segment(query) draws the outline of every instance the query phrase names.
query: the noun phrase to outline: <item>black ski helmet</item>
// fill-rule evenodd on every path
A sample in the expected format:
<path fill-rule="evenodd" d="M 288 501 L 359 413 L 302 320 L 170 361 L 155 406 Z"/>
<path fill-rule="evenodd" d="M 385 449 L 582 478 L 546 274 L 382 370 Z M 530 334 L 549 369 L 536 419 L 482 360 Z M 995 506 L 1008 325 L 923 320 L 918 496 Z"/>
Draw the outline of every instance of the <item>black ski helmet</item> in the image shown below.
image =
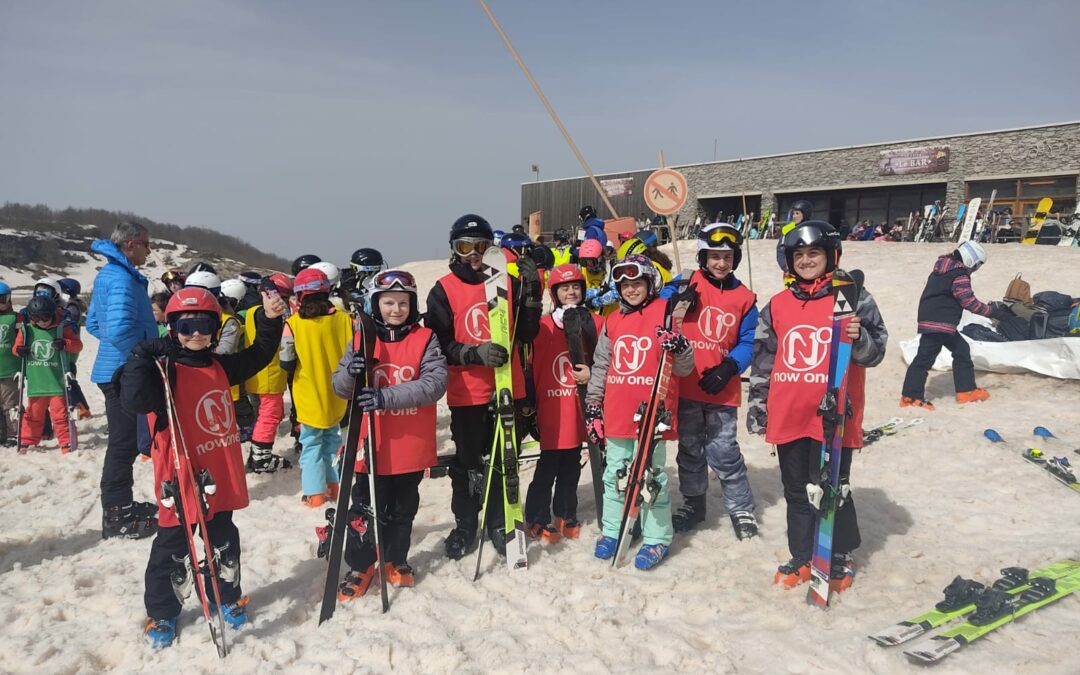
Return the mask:
<path fill-rule="evenodd" d="M 484 239 L 493 241 L 494 237 L 492 229 L 488 221 L 479 215 L 473 214 L 465 214 L 456 220 L 453 224 L 450 231 L 449 242 L 452 244 L 456 239 L 467 238 Z"/>
<path fill-rule="evenodd" d="M 596 217 L 596 212 L 593 206 L 589 205 L 585 205 L 579 212 L 579 217 L 583 223 L 591 218 Z"/>
<path fill-rule="evenodd" d="M 239 273 L 239 279 L 249 288 L 257 289 L 263 277 L 263 275 L 255 271 L 249 270 Z"/>
<path fill-rule="evenodd" d="M 75 298 L 81 294 L 81 286 L 80 282 L 72 278 L 64 278 L 57 281 L 63 293 L 67 295 L 71 298 Z"/>
<path fill-rule="evenodd" d="M 554 236 L 555 241 L 560 244 L 564 243 L 569 242 L 570 238 L 569 231 L 565 228 L 560 228 L 555 231 Z"/>
<path fill-rule="evenodd" d="M 794 273 L 794 253 L 796 249 L 815 247 L 820 247 L 825 250 L 827 262 L 826 267 L 826 272 L 832 272 L 838 267 L 842 252 L 842 245 L 839 233 L 830 223 L 813 220 L 801 223 L 785 236 L 783 242 L 787 268 L 790 272 Z"/>
<path fill-rule="evenodd" d="M 305 254 L 298 257 L 293 261 L 291 269 L 294 277 L 302 270 L 316 263 L 322 262 L 322 260 L 319 256 L 312 254 Z"/>
<path fill-rule="evenodd" d="M 26 308 L 28 317 L 33 320 L 51 320 L 56 316 L 57 310 L 57 306 L 53 298 L 45 295 L 35 295 L 30 300 Z"/>
<path fill-rule="evenodd" d="M 350 259 L 350 263 L 354 270 L 358 272 L 373 272 L 380 271 L 386 268 L 386 264 L 382 253 L 376 249 L 372 248 L 360 248 L 353 252 Z"/>
<path fill-rule="evenodd" d="M 794 202 L 791 207 L 791 212 L 800 211 L 803 215 L 803 221 L 809 221 L 812 216 L 813 203 L 805 199 L 799 199 Z"/>
<path fill-rule="evenodd" d="M 196 261 L 187 272 L 187 276 L 202 271 L 209 272 L 216 275 L 217 273 L 214 267 L 209 263 L 202 261 Z"/>

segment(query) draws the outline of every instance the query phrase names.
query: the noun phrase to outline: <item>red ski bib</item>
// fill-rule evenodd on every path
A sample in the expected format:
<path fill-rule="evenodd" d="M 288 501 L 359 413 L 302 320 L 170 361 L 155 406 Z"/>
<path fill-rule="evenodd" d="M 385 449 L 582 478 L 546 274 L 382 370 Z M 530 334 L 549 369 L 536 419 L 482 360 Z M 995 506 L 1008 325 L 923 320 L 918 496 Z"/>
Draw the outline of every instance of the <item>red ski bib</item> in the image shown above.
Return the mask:
<path fill-rule="evenodd" d="M 454 321 L 454 341 L 464 344 L 474 344 L 491 342 L 485 291 L 483 284 L 467 284 L 451 272 L 439 280 L 447 296 Z M 494 369 L 481 366 L 460 366 L 450 365 L 447 398 L 447 405 L 454 407 L 487 404 L 494 391 Z M 525 382 L 522 367 L 517 349 L 512 349 L 512 374 L 515 399 L 525 398 Z M 512 330 L 514 325 L 513 306 L 510 302 L 508 309 L 509 322 Z"/>
<path fill-rule="evenodd" d="M 637 427 L 633 418 L 640 404 L 650 396 L 659 364 L 661 350 L 656 335 L 656 328 L 663 325 L 667 302 L 660 300 L 653 300 L 641 310 L 628 313 L 617 312 L 606 318 L 606 329 L 610 342 L 610 360 L 603 403 L 605 432 L 608 437 L 628 439 L 637 438 Z M 671 413 L 671 428 L 661 436 L 665 440 L 674 440 L 677 436 L 677 408 L 679 389 L 678 378 L 673 377 L 664 404 Z"/>
<path fill-rule="evenodd" d="M 740 325 L 747 312 L 753 307 L 756 300 L 756 295 L 744 285 L 728 290 L 720 290 L 704 278 L 700 269 L 691 275 L 690 284 L 697 284 L 699 299 L 694 312 L 687 315 L 682 326 L 683 332 L 693 345 L 695 358 L 694 371 L 680 379 L 680 396 L 685 399 L 727 406 L 739 406 L 741 402 L 741 381 L 739 377 L 733 377 L 718 395 L 708 395 L 698 384 L 704 372 L 720 363 L 738 343 Z"/>
<path fill-rule="evenodd" d="M 216 486 L 215 494 L 205 496 L 210 509 L 205 519 L 210 520 L 217 512 L 243 509 L 249 504 L 243 455 L 228 380 L 222 367 L 215 360 L 210 366 L 201 368 L 175 364 L 176 374 L 173 396 L 179 428 L 174 430 L 178 441 L 186 448 L 195 476 L 204 469 L 208 470 Z M 166 428 L 156 434 L 152 455 L 154 470 L 154 485 L 159 507 L 159 524 L 164 527 L 174 527 L 180 525 L 174 510 L 160 505 L 160 488 L 162 481 L 173 479 L 176 475 L 170 430 Z M 194 523 L 196 518 L 194 495 L 182 495 L 187 522 Z M 156 422 L 151 414 L 151 426 Z"/>
<path fill-rule="evenodd" d="M 773 445 L 808 437 L 823 442 L 822 421 L 816 412 L 827 388 L 833 300 L 831 295 L 807 302 L 797 299 L 790 290 L 779 292 L 771 301 L 772 325 L 778 340 L 778 347 L 771 375 L 767 404 L 768 418 L 765 440 Z M 847 392 L 854 414 L 846 420 L 842 447 L 862 448 L 862 426 L 864 403 L 865 369 L 852 362 L 848 367 Z"/>
<path fill-rule="evenodd" d="M 395 475 L 422 471 L 436 464 L 436 405 L 394 410 L 381 410 L 376 413 L 375 422 L 377 444 L 375 450 L 378 475 Z M 393 386 L 417 380 L 420 374 L 420 367 L 427 345 L 433 334 L 429 328 L 416 326 L 402 341 L 389 343 L 377 339 L 374 354 L 377 364 L 372 370 L 373 386 L 380 388 Z M 357 454 L 356 471 L 367 473 L 362 451 Z M 366 415 L 362 416 L 361 443 L 367 437 L 368 421 Z M 354 350 L 360 350 L 360 332 L 354 336 Z"/>
<path fill-rule="evenodd" d="M 565 331 L 557 326 L 551 316 L 542 317 L 538 334 L 533 343 L 533 374 L 536 393 L 537 417 L 540 433 L 540 450 L 578 449 L 585 440 L 584 425 L 576 385 L 572 377 L 572 365 Z M 589 313 L 596 326 L 596 333 L 599 334 L 602 320 L 599 316 Z"/>

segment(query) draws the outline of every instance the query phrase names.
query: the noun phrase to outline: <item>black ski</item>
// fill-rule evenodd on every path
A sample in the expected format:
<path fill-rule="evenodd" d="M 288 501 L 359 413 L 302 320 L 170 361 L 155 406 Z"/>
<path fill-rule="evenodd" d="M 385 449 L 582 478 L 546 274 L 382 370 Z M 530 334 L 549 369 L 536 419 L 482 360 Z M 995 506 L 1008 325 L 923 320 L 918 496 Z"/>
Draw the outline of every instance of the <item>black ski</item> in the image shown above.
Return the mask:
<path fill-rule="evenodd" d="M 595 347 L 596 337 L 592 322 L 592 313 L 583 307 L 570 307 L 563 312 L 563 322 L 570 358 L 573 364 L 591 366 L 591 356 Z M 604 445 L 593 443 L 587 440 L 589 459 L 595 498 L 598 528 L 601 524 L 603 512 L 603 476 L 606 452 Z M 584 423 L 585 402 L 587 385 L 577 385 L 577 392 Z"/>

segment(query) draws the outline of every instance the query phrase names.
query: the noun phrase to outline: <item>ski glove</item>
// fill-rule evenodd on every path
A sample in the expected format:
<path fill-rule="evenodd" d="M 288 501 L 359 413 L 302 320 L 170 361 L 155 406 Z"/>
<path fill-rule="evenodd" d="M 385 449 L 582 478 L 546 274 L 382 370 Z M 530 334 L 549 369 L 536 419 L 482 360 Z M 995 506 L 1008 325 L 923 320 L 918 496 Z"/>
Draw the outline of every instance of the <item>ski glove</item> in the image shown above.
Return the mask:
<path fill-rule="evenodd" d="M 1009 308 L 1003 302 L 995 301 L 991 301 L 989 304 L 989 318 L 1000 321 L 1013 316 L 1013 314 Z"/>
<path fill-rule="evenodd" d="M 366 360 L 363 354 L 359 352 L 354 352 L 350 360 L 347 365 L 347 373 L 354 378 L 364 376 L 366 368 Z"/>
<path fill-rule="evenodd" d="M 726 386 L 730 380 L 738 374 L 738 367 L 734 360 L 730 358 L 725 358 L 721 363 L 705 370 L 698 384 L 701 389 L 708 394 L 713 395 L 719 394 Z"/>
<path fill-rule="evenodd" d="M 138 357 L 153 358 L 165 357 L 171 359 L 175 357 L 177 350 L 177 345 L 172 338 L 167 338 L 163 337 L 146 340 L 139 343 L 133 348 L 132 353 Z"/>
<path fill-rule="evenodd" d="M 666 330 L 662 327 L 658 325 L 656 332 L 661 348 L 676 355 L 680 355 L 686 353 L 691 347 L 689 340 L 682 334 L 676 330 Z"/>
<path fill-rule="evenodd" d="M 505 365 L 509 360 L 509 353 L 503 346 L 491 343 L 484 343 L 480 344 L 468 344 L 462 349 L 461 360 L 464 365 L 478 365 L 495 368 Z"/>
<path fill-rule="evenodd" d="M 27 344 L 23 344 L 18 346 L 15 350 L 15 354 L 21 358 L 25 358 L 30 354 L 30 348 Z"/>
<path fill-rule="evenodd" d="M 373 412 L 384 409 L 385 406 L 382 393 L 379 389 L 368 387 L 364 387 L 358 393 L 356 397 L 356 403 L 363 412 Z"/>
<path fill-rule="evenodd" d="M 589 442 L 595 445 L 601 443 L 605 437 L 605 433 L 603 419 L 603 410 L 601 404 L 595 403 L 590 403 L 585 406 L 584 414 L 586 433 Z"/>
<path fill-rule="evenodd" d="M 746 422 L 748 433 L 756 435 L 764 435 L 767 424 L 767 409 L 763 406 L 752 406 L 747 409 Z"/>
<path fill-rule="evenodd" d="M 52 342 L 52 346 L 54 350 L 65 350 L 66 346 L 65 340 L 61 337 L 62 338 L 55 338 Z"/>
<path fill-rule="evenodd" d="M 531 307 L 540 307 L 542 303 L 542 292 L 543 290 L 538 268 L 535 260 L 528 256 L 520 256 L 517 261 L 520 282 L 523 284 L 524 292 L 525 305 Z"/>

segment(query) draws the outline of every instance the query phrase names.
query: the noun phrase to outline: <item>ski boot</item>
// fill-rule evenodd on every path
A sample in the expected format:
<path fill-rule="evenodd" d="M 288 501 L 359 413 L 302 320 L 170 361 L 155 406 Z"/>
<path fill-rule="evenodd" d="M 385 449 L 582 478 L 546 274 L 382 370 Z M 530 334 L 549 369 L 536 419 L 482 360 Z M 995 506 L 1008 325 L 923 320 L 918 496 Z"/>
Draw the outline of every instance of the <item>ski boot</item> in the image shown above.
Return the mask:
<path fill-rule="evenodd" d="M 533 523 L 528 526 L 528 534 L 531 539 L 543 541 L 548 544 L 554 544 L 558 543 L 562 536 L 560 530 L 556 527 L 539 523 Z"/>
<path fill-rule="evenodd" d="M 899 405 L 901 408 L 906 407 L 918 407 L 930 411 L 935 410 L 934 404 L 926 400 L 913 398 L 906 396 L 902 396 Z"/>
<path fill-rule="evenodd" d="M 740 541 L 755 538 L 758 534 L 758 524 L 753 513 L 748 511 L 737 511 L 730 514 L 730 517 L 735 534 Z"/>
<path fill-rule="evenodd" d="M 970 391 L 964 392 L 957 392 L 955 397 L 958 404 L 963 404 L 984 401 L 989 399 L 990 395 L 988 391 L 980 388 L 977 388 Z"/>
<path fill-rule="evenodd" d="M 156 505 L 152 505 L 154 510 L 147 509 L 147 503 L 141 502 L 133 502 L 127 505 L 104 508 L 102 522 L 102 539 L 117 537 L 131 539 L 140 539 L 152 536 L 156 533 L 158 526 L 156 516 L 157 510 Z"/>
<path fill-rule="evenodd" d="M 61 455 L 66 455 L 71 453 L 72 449 L 70 445 L 63 445 L 60 447 L 60 451 Z"/>
<path fill-rule="evenodd" d="M 502 557 L 506 557 L 506 541 L 504 525 L 489 525 L 487 528 L 487 535 L 497 554 Z"/>
<path fill-rule="evenodd" d="M 616 538 L 602 535 L 596 541 L 595 549 L 594 553 L 595 557 L 601 560 L 609 560 L 615 555 L 616 551 L 617 542 Z"/>
<path fill-rule="evenodd" d="M 375 568 L 374 564 L 363 571 L 350 570 L 338 587 L 338 599 L 343 602 L 347 602 L 365 595 L 369 588 L 374 577 Z"/>
<path fill-rule="evenodd" d="M 302 495 L 302 504 L 310 508 L 320 508 L 324 506 L 326 501 L 326 496 L 321 493 L 320 494 L 310 495 Z"/>
<path fill-rule="evenodd" d="M 850 588 L 855 577 L 856 569 L 853 558 L 850 553 L 834 553 L 831 559 L 829 589 L 830 593 L 840 593 Z"/>
<path fill-rule="evenodd" d="M 76 405 L 77 416 L 79 420 L 84 420 L 89 419 L 93 416 L 86 404 L 80 403 Z"/>
<path fill-rule="evenodd" d="M 684 497 L 684 503 L 672 516 L 672 524 L 675 532 L 686 532 L 692 530 L 698 525 L 704 522 L 706 510 L 705 495 L 698 496 L 688 496 Z"/>
<path fill-rule="evenodd" d="M 414 586 L 414 570 L 406 563 L 401 563 L 387 562 L 384 567 L 387 583 L 398 588 L 410 588 Z"/>
<path fill-rule="evenodd" d="M 774 577 L 774 585 L 781 585 L 786 589 L 790 589 L 795 587 L 810 580 L 811 573 L 809 561 L 793 558 L 788 562 L 780 565 L 777 570 Z"/>
<path fill-rule="evenodd" d="M 635 557 L 634 564 L 636 569 L 645 571 L 651 569 L 660 563 L 669 551 L 669 546 L 662 544 L 644 544 Z"/>
<path fill-rule="evenodd" d="M 565 519 L 557 517 L 555 525 L 563 538 L 575 540 L 580 537 L 581 523 L 577 519 L 571 518 Z"/>
<path fill-rule="evenodd" d="M 234 629 L 238 629 L 247 623 L 248 619 L 246 612 L 246 607 L 249 602 L 249 596 L 243 596 L 234 603 L 224 603 L 222 607 L 222 614 L 226 624 Z M 211 603 L 210 608 L 212 613 L 216 613 L 216 607 Z"/>
<path fill-rule="evenodd" d="M 177 619 L 156 619 L 148 618 L 144 633 L 146 640 L 155 651 L 171 647 L 175 639 Z"/>
<path fill-rule="evenodd" d="M 447 557 L 453 560 L 458 560 L 464 557 L 474 546 L 476 542 L 476 526 L 468 527 L 462 520 L 458 520 L 457 525 L 449 534 L 444 541 L 444 546 Z"/>
<path fill-rule="evenodd" d="M 246 465 L 248 473 L 262 474 L 273 473 L 280 469 L 287 469 L 291 468 L 291 461 L 273 453 L 272 450 L 272 444 L 253 442 L 251 446 Z"/>

